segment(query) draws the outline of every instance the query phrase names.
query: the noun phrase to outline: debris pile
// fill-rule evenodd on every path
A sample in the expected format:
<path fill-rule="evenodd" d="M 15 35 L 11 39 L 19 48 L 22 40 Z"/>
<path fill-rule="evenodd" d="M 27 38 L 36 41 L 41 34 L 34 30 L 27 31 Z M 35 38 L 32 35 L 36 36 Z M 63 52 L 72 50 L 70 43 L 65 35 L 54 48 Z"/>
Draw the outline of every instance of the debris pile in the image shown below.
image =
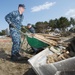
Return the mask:
<path fill-rule="evenodd" d="M 43 42 L 44 42 L 48 44 L 50 48 L 50 52 L 51 51 L 54 53 L 52 55 L 48 55 L 47 58 L 46 62 L 48 63 L 46 64 L 57 62 L 63 60 L 64 60 L 71 57 L 71 52 L 74 53 L 73 51 L 75 51 L 75 46 L 74 48 L 75 41 L 74 43 L 75 39 L 74 36 L 69 36 L 71 37 L 67 36 L 69 37 L 62 37 L 61 35 L 57 35 L 45 34 L 35 34 L 34 37 L 37 38 L 37 39 L 42 41 Z M 73 55 L 73 54 L 72 53 L 72 55 Z"/>
<path fill-rule="evenodd" d="M 46 62 L 47 64 L 57 62 L 59 61 L 64 60 L 71 57 L 72 56 L 70 56 L 68 51 L 64 51 L 62 54 L 58 55 L 54 53 L 55 54 L 49 55 L 48 54 L 47 58 Z"/>

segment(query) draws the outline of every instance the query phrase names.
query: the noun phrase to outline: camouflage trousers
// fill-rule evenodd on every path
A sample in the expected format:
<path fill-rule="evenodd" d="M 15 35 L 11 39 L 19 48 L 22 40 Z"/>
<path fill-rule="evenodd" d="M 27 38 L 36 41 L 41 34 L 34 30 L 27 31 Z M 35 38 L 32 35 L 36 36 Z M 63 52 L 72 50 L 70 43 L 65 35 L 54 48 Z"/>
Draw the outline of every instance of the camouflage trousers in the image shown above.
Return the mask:
<path fill-rule="evenodd" d="M 15 30 L 17 29 L 11 28 L 10 29 L 10 35 L 12 39 L 13 45 L 12 43 L 12 47 L 11 54 L 13 55 L 17 53 L 19 53 L 20 49 L 21 40 L 21 36 L 19 32 L 20 31 Z"/>

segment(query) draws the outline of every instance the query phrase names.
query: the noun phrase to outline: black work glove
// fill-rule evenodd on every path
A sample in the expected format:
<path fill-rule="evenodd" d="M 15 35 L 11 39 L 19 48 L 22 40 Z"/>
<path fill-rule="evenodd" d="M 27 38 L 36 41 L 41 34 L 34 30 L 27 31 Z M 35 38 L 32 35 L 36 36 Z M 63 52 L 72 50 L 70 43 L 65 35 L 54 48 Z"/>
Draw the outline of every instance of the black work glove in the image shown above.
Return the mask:
<path fill-rule="evenodd" d="M 10 24 L 10 27 L 15 28 L 15 25 L 14 24 Z"/>
<path fill-rule="evenodd" d="M 21 25 L 21 28 L 25 28 L 25 26 Z"/>

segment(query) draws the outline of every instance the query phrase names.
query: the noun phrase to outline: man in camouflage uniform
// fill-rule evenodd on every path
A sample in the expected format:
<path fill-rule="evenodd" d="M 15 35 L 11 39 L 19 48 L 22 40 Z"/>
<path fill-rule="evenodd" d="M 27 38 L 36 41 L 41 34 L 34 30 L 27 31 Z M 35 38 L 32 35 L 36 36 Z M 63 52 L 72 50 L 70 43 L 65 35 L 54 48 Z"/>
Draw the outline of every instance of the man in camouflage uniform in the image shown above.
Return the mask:
<path fill-rule="evenodd" d="M 5 20 L 8 22 L 10 31 L 10 35 L 12 39 L 13 45 L 12 45 L 11 58 L 13 61 L 16 60 L 21 60 L 22 57 L 21 56 L 19 53 L 20 49 L 21 37 L 20 32 L 17 30 L 21 30 L 23 18 L 24 18 L 23 13 L 25 9 L 25 8 L 24 4 L 19 4 L 18 9 L 17 11 L 14 11 L 10 13 L 5 16 Z M 15 30 L 15 28 L 16 28 L 16 29 Z"/>
<path fill-rule="evenodd" d="M 30 32 L 33 33 L 33 37 L 36 32 L 35 30 L 30 23 L 26 25 L 28 26 L 27 27 Z M 31 47 L 33 51 L 33 52 L 30 53 L 32 54 L 36 54 L 43 50 L 43 48 L 37 48 Z"/>

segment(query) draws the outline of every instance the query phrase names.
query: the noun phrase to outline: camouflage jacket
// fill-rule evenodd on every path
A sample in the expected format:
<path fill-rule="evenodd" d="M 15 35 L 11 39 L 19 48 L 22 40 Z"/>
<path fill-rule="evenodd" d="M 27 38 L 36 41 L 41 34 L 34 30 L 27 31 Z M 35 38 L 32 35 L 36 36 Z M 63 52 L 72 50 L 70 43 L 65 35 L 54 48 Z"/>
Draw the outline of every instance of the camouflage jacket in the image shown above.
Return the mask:
<path fill-rule="evenodd" d="M 22 25 L 23 17 L 24 19 L 23 13 L 21 16 L 18 10 L 16 11 L 14 11 L 10 13 L 5 16 L 5 20 L 7 21 L 9 25 L 11 24 L 15 25 L 16 28 L 20 30 Z"/>
<path fill-rule="evenodd" d="M 35 33 L 35 29 L 32 27 L 30 29 L 29 27 L 29 31 L 32 33 Z"/>

